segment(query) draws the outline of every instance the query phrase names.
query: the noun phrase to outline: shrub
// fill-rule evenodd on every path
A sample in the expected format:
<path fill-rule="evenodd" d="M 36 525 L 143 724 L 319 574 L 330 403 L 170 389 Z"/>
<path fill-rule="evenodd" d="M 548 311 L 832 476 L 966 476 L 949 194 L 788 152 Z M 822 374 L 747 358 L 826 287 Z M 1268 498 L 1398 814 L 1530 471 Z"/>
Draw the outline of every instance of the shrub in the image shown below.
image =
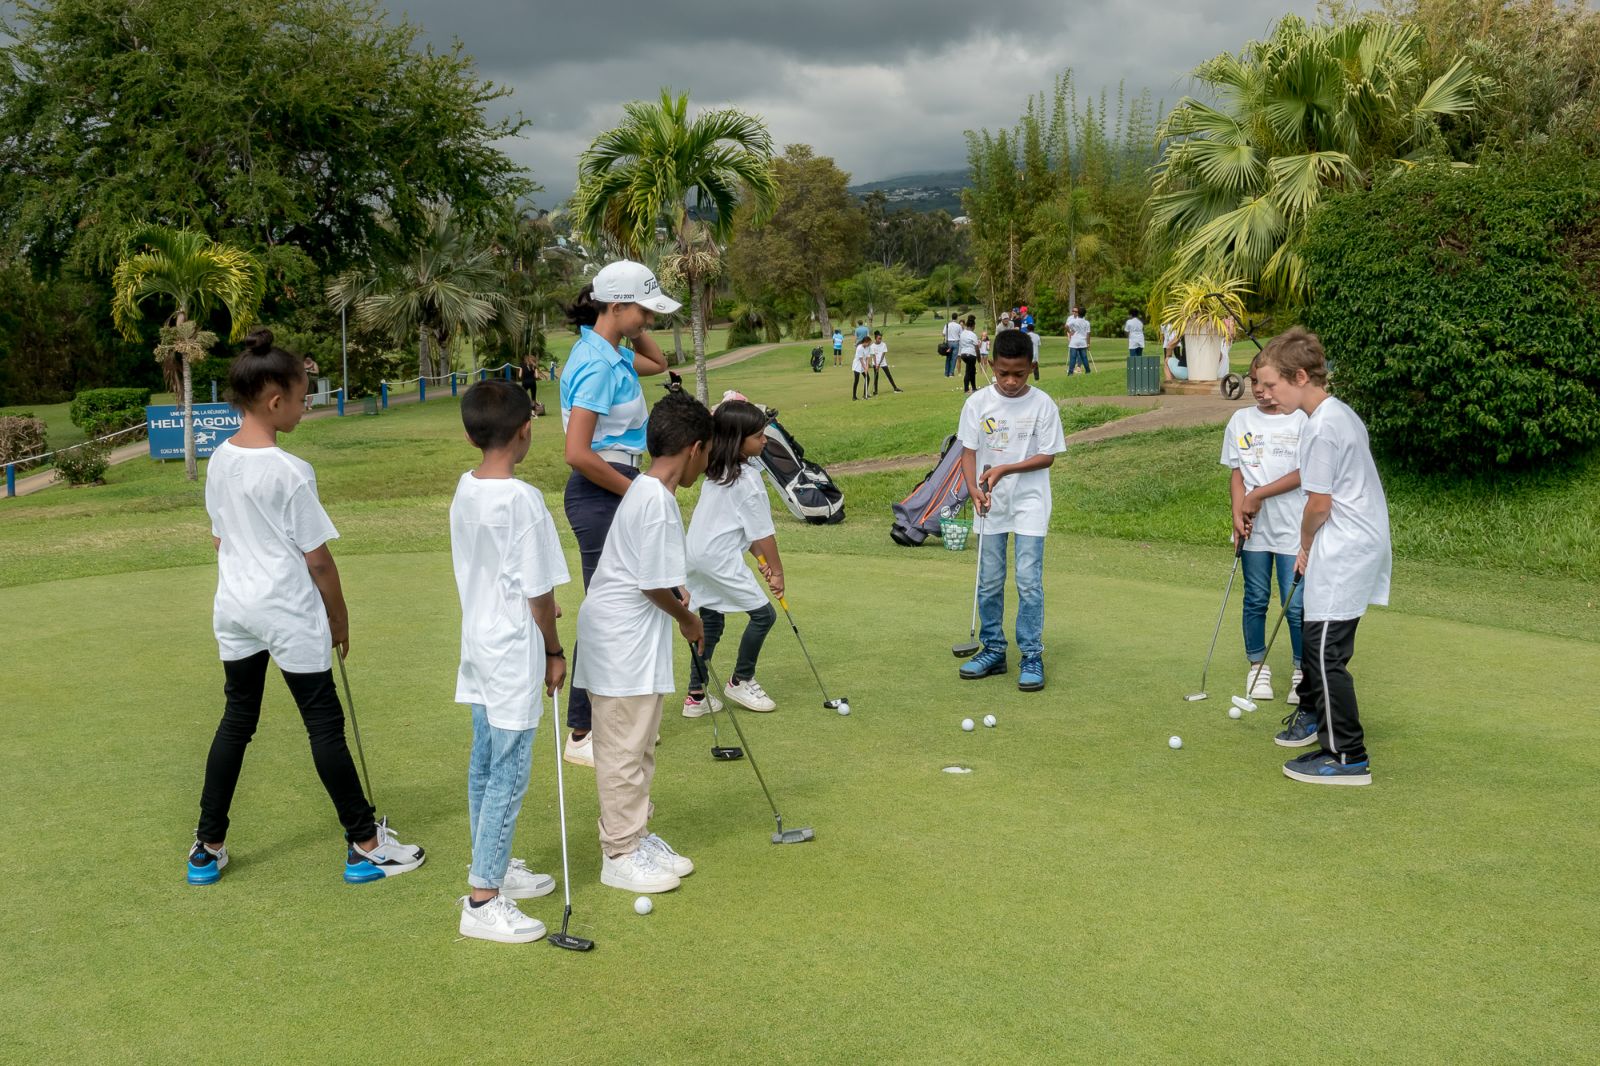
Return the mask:
<path fill-rule="evenodd" d="M 927 313 L 929 309 L 927 304 L 919 300 L 911 299 L 902 299 L 897 307 L 903 321 L 915 324 L 918 318 Z"/>
<path fill-rule="evenodd" d="M 73 486 L 79 486 L 100 483 L 109 465 L 110 446 L 104 442 L 91 441 L 62 451 L 53 458 L 56 478 Z"/>
<path fill-rule="evenodd" d="M 80 391 L 73 400 L 69 412 L 72 422 L 91 436 L 100 435 L 143 423 L 145 418 L 144 406 L 150 402 L 151 390 L 142 388 L 105 388 Z"/>
<path fill-rule="evenodd" d="M 0 466 L 20 458 L 41 454 L 48 450 L 45 424 L 43 420 L 34 418 L 30 412 L 0 417 Z M 39 464 L 35 462 L 17 464 L 19 469 L 26 469 Z"/>
<path fill-rule="evenodd" d="M 727 347 L 730 351 L 735 348 L 761 343 L 762 336 L 758 326 L 746 318 L 741 318 L 732 323 L 727 341 Z"/>
<path fill-rule="evenodd" d="M 1550 151 L 1516 160 L 1489 159 L 1476 168 L 1420 167 L 1363 192 L 1336 197 L 1320 211 L 1310 228 L 1305 253 L 1314 296 L 1303 317 L 1320 336 L 1334 365 L 1334 389 L 1365 418 L 1375 447 L 1413 470 L 1458 472 L 1521 467 L 1574 455 L 1600 440 L 1600 161 Z"/>

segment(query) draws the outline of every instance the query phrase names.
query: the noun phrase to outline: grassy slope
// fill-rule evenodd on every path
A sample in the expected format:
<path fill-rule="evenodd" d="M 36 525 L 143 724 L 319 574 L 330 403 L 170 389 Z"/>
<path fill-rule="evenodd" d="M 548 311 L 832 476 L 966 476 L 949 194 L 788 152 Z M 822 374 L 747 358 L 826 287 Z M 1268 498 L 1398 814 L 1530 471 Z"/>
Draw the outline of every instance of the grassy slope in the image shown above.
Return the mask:
<path fill-rule="evenodd" d="M 619 1044 L 594 1026 L 595 1011 L 626 1005 L 629 1057 L 647 1061 L 1288 1060 L 1318 1002 L 1339 1004 L 1343 1056 L 1415 1061 L 1576 1061 L 1600 1036 L 1586 990 L 1600 922 L 1590 900 L 1600 725 L 1583 713 L 1600 681 L 1587 545 L 1554 559 L 1526 538 L 1495 542 L 1517 515 L 1578 513 L 1596 491 L 1593 470 L 1575 486 L 1533 485 L 1521 499 L 1456 498 L 1391 481 L 1398 541 L 1396 606 L 1364 623 L 1357 669 L 1380 778 L 1373 790 L 1298 789 L 1276 775 L 1275 707 L 1233 723 L 1221 715 L 1240 654 L 1236 625 L 1225 626 L 1209 704 L 1185 705 L 1225 576 L 1213 431 L 1178 431 L 1077 449 L 1056 466 L 1057 530 L 1048 554 L 1050 691 L 1027 698 L 1002 681 L 962 685 L 944 648 L 965 633 L 972 555 L 897 549 L 887 541 L 887 502 L 916 478 L 903 472 L 848 479 L 851 521 L 825 530 L 780 524 L 798 621 L 834 692 L 851 695 L 852 718 L 823 714 L 794 641 L 774 632 L 761 675 L 785 708 L 746 727 L 790 822 L 817 826 L 815 845 L 775 849 L 750 771 L 706 759 L 708 726 L 668 714 L 660 754 L 658 827 L 702 867 L 647 920 L 594 880 L 594 794 L 586 771 L 568 775 L 578 920 L 602 945 L 592 956 L 455 941 L 451 903 L 468 857 L 459 804 L 464 721 L 450 702 L 456 631 L 443 521 L 453 480 L 469 459 L 450 403 L 308 426 L 286 442 L 313 461 L 336 523 L 357 644 L 351 669 L 380 804 L 431 852 L 423 873 L 367 889 L 337 883 L 338 850 L 292 707 L 275 683 L 236 806 L 235 861 L 218 890 L 188 891 L 178 870 L 218 696 L 208 608 L 213 579 L 198 496 L 173 465 L 126 464 L 99 490 L 53 490 L 0 508 L 1 647 L 9 649 L 3 724 L 12 829 L 0 859 L 7 884 L 41 886 L 0 897 L 11 952 L 0 1044 L 21 1061 L 187 1059 L 198 1001 L 235 1046 L 270 1048 L 267 1059 L 320 1058 L 353 1016 L 393 1020 L 416 1061 L 457 1060 L 479 1046 L 487 1012 L 516 1011 L 494 1043 L 560 1048 L 564 1061 L 617 1061 Z M 714 382 L 775 404 L 812 453 L 827 461 L 936 448 L 960 401 L 926 363 L 898 354 L 908 395 L 839 404 L 842 376 L 797 371 L 804 348 L 718 373 Z M 549 733 L 541 734 L 518 850 L 539 869 L 557 865 Z M 62 854 L 116 852 L 85 914 L 43 899 Z M 556 502 L 558 421 L 540 421 L 528 474 Z M 954 721 L 989 709 L 1002 726 L 966 736 Z M 526 908 L 549 923 L 560 917 L 554 896 Z M 1069 384 L 1117 392 L 1115 373 Z M 963 778 L 937 772 L 954 760 L 976 769 Z"/>

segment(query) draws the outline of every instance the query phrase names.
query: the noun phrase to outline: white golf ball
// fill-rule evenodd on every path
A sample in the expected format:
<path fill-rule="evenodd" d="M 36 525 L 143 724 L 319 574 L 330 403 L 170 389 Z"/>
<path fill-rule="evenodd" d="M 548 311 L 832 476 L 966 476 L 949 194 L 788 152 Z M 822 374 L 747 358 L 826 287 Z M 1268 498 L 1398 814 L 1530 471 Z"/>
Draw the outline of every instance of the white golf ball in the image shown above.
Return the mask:
<path fill-rule="evenodd" d="M 651 913 L 653 909 L 653 901 L 647 896 L 638 896 L 634 903 L 634 909 L 637 914 L 642 915 L 647 915 Z"/>
<path fill-rule="evenodd" d="M 847 716 L 852 712 L 848 702 L 842 702 L 838 705 L 837 710 L 838 714 L 842 716 Z"/>
<path fill-rule="evenodd" d="M 983 721 L 984 726 L 992 728 L 996 725 L 996 719 L 994 715 L 989 714 L 984 716 Z"/>
<path fill-rule="evenodd" d="M 970 718 L 964 718 L 961 723 L 961 728 L 965 731 L 970 732 L 974 730 L 975 726 L 974 721 Z"/>
<path fill-rule="evenodd" d="M 1169 747 L 1176 750 L 1182 748 L 1182 741 L 1180 737 L 1176 736 L 1169 737 Z"/>
<path fill-rule="evenodd" d="M 1232 719 L 1237 719 L 1241 718 L 1241 710 L 1237 707 L 1230 706 L 1228 710 L 1228 716 Z"/>

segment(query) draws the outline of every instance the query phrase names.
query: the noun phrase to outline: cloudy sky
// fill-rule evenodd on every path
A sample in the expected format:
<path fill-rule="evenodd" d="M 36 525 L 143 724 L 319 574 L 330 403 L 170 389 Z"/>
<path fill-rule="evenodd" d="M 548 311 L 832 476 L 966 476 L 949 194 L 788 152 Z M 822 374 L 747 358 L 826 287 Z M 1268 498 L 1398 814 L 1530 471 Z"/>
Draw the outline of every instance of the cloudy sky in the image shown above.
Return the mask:
<path fill-rule="evenodd" d="M 618 1 L 579 4 L 517 0 L 390 0 L 391 10 L 408 14 L 438 43 L 458 37 L 478 60 L 482 74 L 515 90 L 505 105 L 532 120 L 525 134 L 504 147 L 547 188 L 539 201 L 548 207 L 571 193 L 577 157 L 597 132 L 618 122 L 624 101 L 654 97 L 662 85 L 691 93 L 691 108 L 731 105 L 764 116 L 778 146 L 802 141 L 834 159 L 859 182 L 964 166 L 963 130 L 1014 124 L 1028 95 L 1049 87 L 1057 73 L 1071 67 L 1080 87 L 1116 86 L 1119 81 L 1172 103 L 1188 90 L 1187 71 L 1204 59 L 1264 34 L 1273 20 L 1288 10 L 1313 15 L 1316 0 L 1087 0 L 1071 5 L 1055 0 L 806 0 L 790 3 L 718 0 Z"/>

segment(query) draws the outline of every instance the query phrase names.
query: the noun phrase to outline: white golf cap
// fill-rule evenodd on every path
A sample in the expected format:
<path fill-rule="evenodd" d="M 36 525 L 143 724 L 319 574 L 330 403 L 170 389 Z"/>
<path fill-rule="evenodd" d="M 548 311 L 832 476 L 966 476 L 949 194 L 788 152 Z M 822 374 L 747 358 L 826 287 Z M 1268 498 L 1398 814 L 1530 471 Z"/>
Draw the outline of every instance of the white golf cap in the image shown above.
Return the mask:
<path fill-rule="evenodd" d="M 593 282 L 593 298 L 600 303 L 636 303 L 658 313 L 669 314 L 679 310 L 682 304 L 662 293 L 659 281 L 649 268 L 635 261 L 619 260 L 606 265 L 595 276 Z"/>

